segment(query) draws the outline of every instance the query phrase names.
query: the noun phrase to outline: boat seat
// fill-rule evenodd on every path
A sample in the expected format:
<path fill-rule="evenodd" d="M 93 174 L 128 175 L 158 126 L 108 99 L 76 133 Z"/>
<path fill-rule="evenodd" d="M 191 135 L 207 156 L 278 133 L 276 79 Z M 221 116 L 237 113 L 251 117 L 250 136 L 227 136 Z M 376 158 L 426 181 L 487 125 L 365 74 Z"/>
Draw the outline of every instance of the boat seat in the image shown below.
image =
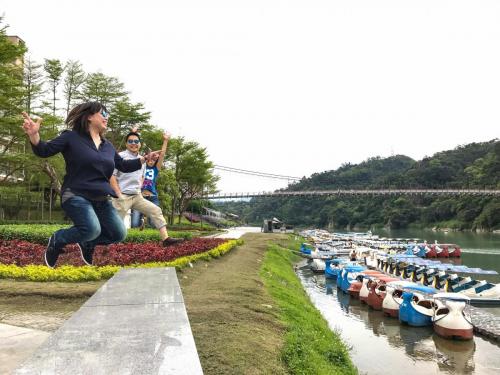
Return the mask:
<path fill-rule="evenodd" d="M 436 308 L 437 306 L 438 305 L 434 302 L 429 300 L 421 300 L 417 302 L 418 305 L 428 309 Z"/>
<path fill-rule="evenodd" d="M 451 311 L 446 307 L 442 307 L 438 309 L 437 309 L 435 314 L 437 315 L 435 316 L 442 315 L 446 315 Z"/>
<path fill-rule="evenodd" d="M 452 286 L 452 290 L 455 292 L 457 292 L 468 289 L 472 287 L 476 284 L 479 283 L 475 280 L 471 280 L 471 281 L 463 283 L 458 285 Z"/>
<path fill-rule="evenodd" d="M 496 285 L 491 283 L 487 283 L 475 289 L 475 292 L 478 293 L 482 292 L 486 290 L 488 290 L 496 286 Z"/>

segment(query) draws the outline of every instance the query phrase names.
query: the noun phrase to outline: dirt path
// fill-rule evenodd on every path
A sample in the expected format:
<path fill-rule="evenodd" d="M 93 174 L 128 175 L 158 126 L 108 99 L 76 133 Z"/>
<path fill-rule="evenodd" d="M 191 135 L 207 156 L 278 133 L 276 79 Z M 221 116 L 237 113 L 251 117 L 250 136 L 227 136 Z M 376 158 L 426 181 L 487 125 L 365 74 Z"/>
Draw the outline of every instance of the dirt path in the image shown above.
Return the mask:
<path fill-rule="evenodd" d="M 279 360 L 279 354 L 282 346 L 283 328 L 278 320 L 276 307 L 267 293 L 259 277 L 259 270 L 266 247 L 266 243 L 271 240 L 277 240 L 285 236 L 274 234 L 255 234 L 251 233 L 242 237 L 246 243 L 222 258 L 206 263 L 200 262 L 193 268 L 178 273 L 189 318 L 203 369 L 206 374 L 281 374 L 286 373 L 284 366 Z"/>
<path fill-rule="evenodd" d="M 0 280 L 0 323 L 52 332 L 58 329 L 104 282 L 67 283 L 51 282 L 44 283 L 4 280 Z"/>

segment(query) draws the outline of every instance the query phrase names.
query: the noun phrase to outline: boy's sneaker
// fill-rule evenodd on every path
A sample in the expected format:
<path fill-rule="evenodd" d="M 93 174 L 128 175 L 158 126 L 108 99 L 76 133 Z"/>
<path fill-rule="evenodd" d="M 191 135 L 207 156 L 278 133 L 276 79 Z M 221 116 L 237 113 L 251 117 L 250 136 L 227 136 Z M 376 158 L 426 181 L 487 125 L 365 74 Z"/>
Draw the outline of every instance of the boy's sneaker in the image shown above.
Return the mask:
<path fill-rule="evenodd" d="M 186 240 L 183 238 L 175 238 L 169 237 L 165 239 L 162 242 L 163 247 L 164 247 L 172 246 L 183 242 Z"/>
<path fill-rule="evenodd" d="M 56 241 L 55 232 L 49 239 L 48 243 L 46 248 L 44 257 L 46 265 L 50 268 L 54 268 L 57 262 L 57 260 L 60 254 L 62 249 L 61 247 L 56 245 Z"/>
<path fill-rule="evenodd" d="M 77 243 L 77 245 L 80 250 L 82 259 L 84 263 L 90 266 L 92 266 L 93 260 L 94 247 L 86 246 L 83 242 L 81 243 Z"/>

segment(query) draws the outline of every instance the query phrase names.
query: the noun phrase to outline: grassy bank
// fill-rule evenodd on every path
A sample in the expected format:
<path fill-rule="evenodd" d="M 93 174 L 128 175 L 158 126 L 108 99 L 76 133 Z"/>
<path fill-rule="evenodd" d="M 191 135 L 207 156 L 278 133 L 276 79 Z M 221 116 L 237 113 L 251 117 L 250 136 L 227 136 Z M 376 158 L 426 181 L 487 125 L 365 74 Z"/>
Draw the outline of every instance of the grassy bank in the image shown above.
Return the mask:
<path fill-rule="evenodd" d="M 261 276 L 267 289 L 280 310 L 279 316 L 285 327 L 284 345 L 282 349 L 282 359 L 290 373 L 295 374 L 353 374 L 357 372 L 350 359 L 347 348 L 338 335 L 330 330 L 327 323 L 310 301 L 295 273 L 292 265 L 299 259 L 297 255 L 275 244 L 269 244 L 261 270 Z"/>
<path fill-rule="evenodd" d="M 244 235 L 244 244 L 225 256 L 205 264 L 201 263 L 178 273 L 193 333 L 203 369 L 205 374 L 349 374 L 357 373 L 351 362 L 346 348 L 337 335 L 331 331 L 325 321 L 311 303 L 293 269 L 293 264 L 298 258 L 281 246 L 290 246 L 290 240 L 285 234 L 258 234 Z"/>

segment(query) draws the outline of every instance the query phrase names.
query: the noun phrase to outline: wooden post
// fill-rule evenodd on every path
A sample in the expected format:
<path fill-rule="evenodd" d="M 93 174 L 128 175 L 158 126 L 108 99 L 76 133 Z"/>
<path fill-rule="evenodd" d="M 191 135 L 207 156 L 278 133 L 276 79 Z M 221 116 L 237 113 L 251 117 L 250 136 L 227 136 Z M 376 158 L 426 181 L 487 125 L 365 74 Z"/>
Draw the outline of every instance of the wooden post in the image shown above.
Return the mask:
<path fill-rule="evenodd" d="M 41 197 L 41 219 L 43 222 L 44 216 L 44 190 L 42 185 L 41 187 L 41 191 L 42 191 L 41 195 L 40 199 Z"/>
<path fill-rule="evenodd" d="M 50 188 L 49 201 L 49 221 L 51 221 L 52 217 L 52 195 L 53 191 L 52 184 Z"/>

